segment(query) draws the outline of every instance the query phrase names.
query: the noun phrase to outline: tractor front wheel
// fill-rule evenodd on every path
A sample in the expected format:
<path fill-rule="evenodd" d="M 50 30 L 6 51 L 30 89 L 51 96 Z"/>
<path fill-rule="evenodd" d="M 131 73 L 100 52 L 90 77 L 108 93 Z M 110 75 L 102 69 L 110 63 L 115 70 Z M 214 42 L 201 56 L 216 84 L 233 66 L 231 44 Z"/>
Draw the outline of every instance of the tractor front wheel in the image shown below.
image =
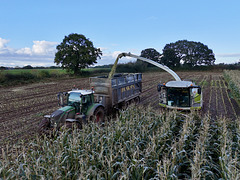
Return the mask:
<path fill-rule="evenodd" d="M 40 135 L 44 134 L 48 134 L 48 133 L 50 129 L 50 123 L 49 119 L 45 118 L 39 123 L 38 128 L 38 130 Z"/>

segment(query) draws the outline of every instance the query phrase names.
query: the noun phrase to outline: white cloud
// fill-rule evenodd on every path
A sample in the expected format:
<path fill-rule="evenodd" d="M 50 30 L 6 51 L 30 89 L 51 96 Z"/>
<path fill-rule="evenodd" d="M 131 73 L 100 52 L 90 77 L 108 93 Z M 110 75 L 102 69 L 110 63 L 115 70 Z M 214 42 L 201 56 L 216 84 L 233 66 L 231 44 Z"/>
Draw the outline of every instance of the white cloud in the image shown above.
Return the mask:
<path fill-rule="evenodd" d="M 33 41 L 33 46 L 31 47 L 26 47 L 19 49 L 15 49 L 11 48 L 6 45 L 9 41 L 9 40 L 4 39 L 0 38 L 0 66 L 12 66 L 10 67 L 19 66 L 31 65 L 34 66 L 52 66 L 57 64 L 54 64 L 54 57 L 55 55 L 57 42 L 53 42 L 42 40 L 44 41 Z"/>
<path fill-rule="evenodd" d="M 221 54 L 216 54 L 216 59 L 215 63 L 217 64 L 222 63 L 228 64 L 235 63 L 239 62 L 240 58 L 240 53 L 223 53 Z"/>
<path fill-rule="evenodd" d="M 19 66 L 21 67 L 26 65 L 37 66 L 52 66 L 56 65 L 54 62 L 55 52 L 56 54 L 56 48 L 57 42 L 53 42 L 42 40 L 44 41 L 33 41 L 33 43 L 32 47 L 26 47 L 19 49 L 14 49 L 7 46 L 7 43 L 10 41 L 0 38 L 0 66 L 4 66 L 11 67 Z M 125 51 L 116 51 L 111 48 L 113 47 L 100 47 L 103 53 L 103 55 L 100 60 L 99 58 L 97 61 L 98 63 L 94 65 L 100 65 L 113 64 L 115 61 L 118 55 L 123 52 L 130 52 L 134 54 L 139 54 L 135 50 L 131 49 L 132 50 L 129 49 Z M 119 63 L 126 63 L 131 61 L 135 61 L 136 59 L 129 57 L 124 57 L 119 60 Z"/>
<path fill-rule="evenodd" d="M 115 61 L 117 57 L 121 52 L 122 54 L 122 51 L 112 51 L 114 52 L 108 51 L 104 52 L 104 49 L 103 51 L 103 55 L 96 65 L 102 65 L 113 64 Z M 119 61 L 118 63 L 126 63 L 136 61 L 136 59 L 131 57 L 122 57 Z M 124 52 L 128 52 L 130 51 L 126 51 Z M 108 49 L 107 47 L 106 49 Z"/>
<path fill-rule="evenodd" d="M 24 48 L 20 48 L 22 49 L 16 50 L 17 55 L 18 54 L 26 54 L 31 55 L 32 53 L 32 52 L 31 48 L 26 47 Z"/>
<path fill-rule="evenodd" d="M 33 45 L 31 48 L 27 47 L 16 50 L 15 53 L 22 55 L 28 55 L 35 56 L 33 55 L 42 56 L 54 56 L 54 55 L 56 51 L 56 45 L 58 44 L 57 42 L 43 41 L 33 41 L 34 44 Z"/>
<path fill-rule="evenodd" d="M 0 37 L 0 49 L 2 49 L 6 47 L 5 44 L 6 44 L 10 41 L 9 40 L 3 39 Z"/>
<path fill-rule="evenodd" d="M 56 45 L 58 44 L 57 42 L 41 41 L 33 41 L 34 45 L 33 44 L 32 50 L 33 54 L 44 55 L 54 54 L 55 53 Z"/>
<path fill-rule="evenodd" d="M 10 40 L 2 39 L 0 36 L 0 54 L 1 56 L 7 54 L 12 54 L 13 53 L 13 49 L 9 47 L 6 45 Z"/>
<path fill-rule="evenodd" d="M 121 51 L 115 51 L 109 54 L 112 58 L 116 59 L 118 55 L 122 53 Z"/>

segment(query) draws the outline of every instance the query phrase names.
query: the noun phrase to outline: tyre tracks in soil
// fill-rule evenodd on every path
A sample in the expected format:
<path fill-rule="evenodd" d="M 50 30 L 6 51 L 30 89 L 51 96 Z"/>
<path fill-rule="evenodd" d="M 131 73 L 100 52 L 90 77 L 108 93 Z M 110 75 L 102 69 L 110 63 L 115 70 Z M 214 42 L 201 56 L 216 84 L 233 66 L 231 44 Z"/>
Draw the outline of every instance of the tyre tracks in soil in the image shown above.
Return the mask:
<path fill-rule="evenodd" d="M 13 108 L 4 112 L 1 112 L 0 115 L 0 123 L 4 122 L 4 123 L 10 119 L 14 118 L 15 117 L 20 117 L 31 114 L 36 114 L 41 112 L 41 110 L 48 109 L 50 107 L 56 106 L 57 104 L 55 100 L 49 99 L 47 100 L 49 101 L 44 102 L 32 103 L 26 106 L 15 108 Z"/>

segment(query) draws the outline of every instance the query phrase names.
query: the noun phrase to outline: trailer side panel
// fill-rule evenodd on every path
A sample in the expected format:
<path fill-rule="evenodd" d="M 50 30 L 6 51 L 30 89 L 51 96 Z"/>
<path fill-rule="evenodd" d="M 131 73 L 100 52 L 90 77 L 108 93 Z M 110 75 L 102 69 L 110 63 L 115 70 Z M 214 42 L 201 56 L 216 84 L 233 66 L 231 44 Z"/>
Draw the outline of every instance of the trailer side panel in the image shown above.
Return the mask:
<path fill-rule="evenodd" d="M 134 74 L 121 74 L 113 75 L 115 76 L 111 79 L 107 79 L 109 78 L 106 76 L 91 77 L 90 80 L 90 84 L 94 89 L 94 95 L 97 102 L 102 101 L 102 102 L 106 108 L 117 107 L 122 103 L 129 101 L 134 98 L 139 96 L 142 90 L 142 75 L 141 73 L 138 73 Z"/>

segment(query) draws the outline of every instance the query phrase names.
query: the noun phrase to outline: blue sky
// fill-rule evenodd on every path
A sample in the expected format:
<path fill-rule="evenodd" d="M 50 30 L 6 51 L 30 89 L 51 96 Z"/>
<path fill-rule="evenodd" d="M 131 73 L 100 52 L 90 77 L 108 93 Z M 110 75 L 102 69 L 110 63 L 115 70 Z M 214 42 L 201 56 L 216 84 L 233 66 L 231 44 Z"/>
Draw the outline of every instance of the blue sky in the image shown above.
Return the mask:
<path fill-rule="evenodd" d="M 54 65 L 54 58 L 56 50 L 56 46 L 61 43 L 64 37 L 72 33 L 84 34 L 94 45 L 102 50 L 103 55 L 96 65 L 109 64 L 114 62 L 117 55 L 121 52 L 130 52 L 134 54 L 140 55 L 141 51 L 147 48 L 153 48 L 162 53 L 162 50 L 166 44 L 180 40 L 185 40 L 200 42 L 208 46 L 215 53 L 216 63 L 234 63 L 240 60 L 240 0 L 169 0 L 123 0 L 119 1 L 107 0 L 43 0 L 39 1 L 27 0 L 0 0 L 0 66 L 23 66 L 27 65 L 38 66 L 49 66 Z M 135 61 L 133 59 L 123 58 L 121 62 Z"/>

